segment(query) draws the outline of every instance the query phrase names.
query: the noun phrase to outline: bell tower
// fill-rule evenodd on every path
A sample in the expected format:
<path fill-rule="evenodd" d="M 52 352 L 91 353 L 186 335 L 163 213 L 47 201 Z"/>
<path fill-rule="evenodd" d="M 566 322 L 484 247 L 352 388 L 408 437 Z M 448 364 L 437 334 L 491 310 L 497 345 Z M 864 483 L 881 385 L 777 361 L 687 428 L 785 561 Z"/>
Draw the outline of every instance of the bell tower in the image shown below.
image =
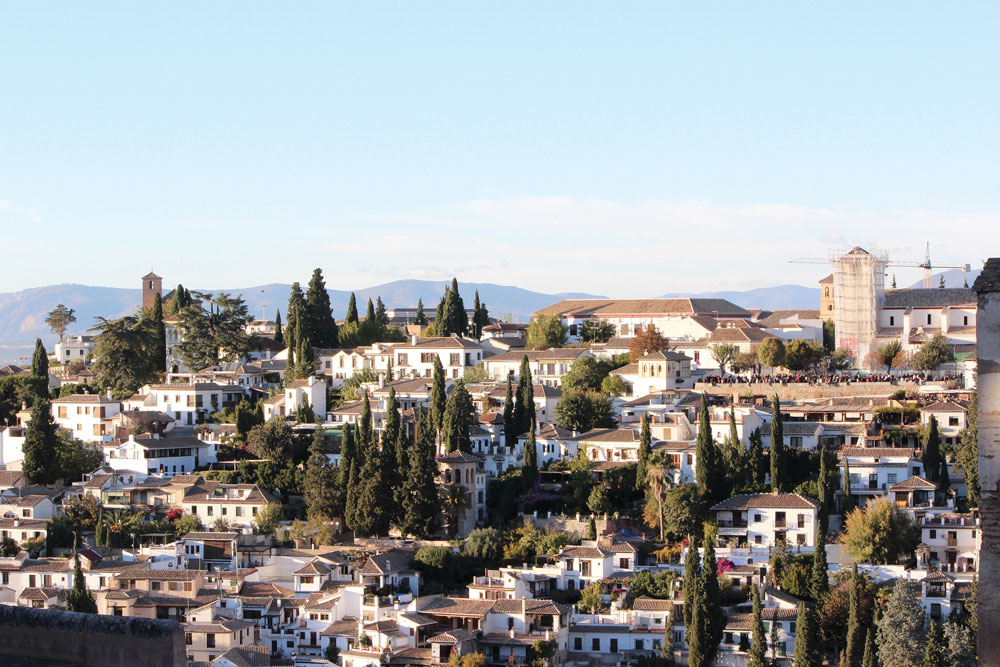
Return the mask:
<path fill-rule="evenodd" d="M 142 277 L 142 307 L 147 310 L 153 308 L 156 294 L 162 294 L 162 278 L 151 271 L 151 272 Z"/>

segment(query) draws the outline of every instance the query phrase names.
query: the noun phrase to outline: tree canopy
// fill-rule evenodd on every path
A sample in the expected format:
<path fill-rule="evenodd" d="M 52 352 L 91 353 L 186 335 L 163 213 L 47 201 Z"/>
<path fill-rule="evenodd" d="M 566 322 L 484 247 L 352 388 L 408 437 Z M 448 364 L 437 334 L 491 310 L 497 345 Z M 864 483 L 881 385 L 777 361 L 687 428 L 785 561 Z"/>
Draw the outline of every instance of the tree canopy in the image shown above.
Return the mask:
<path fill-rule="evenodd" d="M 530 350 L 543 350 L 556 347 L 562 347 L 566 345 L 568 338 L 568 331 L 557 316 L 541 313 L 534 317 L 527 328 L 526 337 L 526 347 Z"/>

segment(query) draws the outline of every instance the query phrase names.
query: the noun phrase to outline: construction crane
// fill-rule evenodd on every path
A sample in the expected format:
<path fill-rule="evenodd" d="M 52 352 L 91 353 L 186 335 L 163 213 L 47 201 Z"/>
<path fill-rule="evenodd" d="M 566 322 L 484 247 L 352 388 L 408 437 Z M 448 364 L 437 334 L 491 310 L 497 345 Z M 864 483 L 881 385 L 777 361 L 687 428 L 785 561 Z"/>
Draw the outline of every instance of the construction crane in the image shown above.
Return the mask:
<path fill-rule="evenodd" d="M 886 266 L 904 267 L 911 268 L 922 268 L 924 271 L 923 288 L 930 288 L 933 268 L 942 269 L 960 269 L 967 273 L 970 271 L 970 264 L 956 265 L 932 265 L 929 246 L 929 241 L 926 245 L 925 258 L 923 262 L 894 261 L 887 262 Z M 809 258 L 797 258 L 788 263 L 815 264 L 829 264 L 831 259 Z"/>

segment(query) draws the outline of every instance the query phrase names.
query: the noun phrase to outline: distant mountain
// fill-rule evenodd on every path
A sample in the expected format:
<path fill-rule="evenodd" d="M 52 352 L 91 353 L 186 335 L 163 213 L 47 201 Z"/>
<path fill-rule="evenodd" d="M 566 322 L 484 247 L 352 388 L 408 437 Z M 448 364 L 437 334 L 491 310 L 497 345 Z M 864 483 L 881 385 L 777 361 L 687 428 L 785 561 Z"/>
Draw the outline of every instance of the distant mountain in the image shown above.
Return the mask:
<path fill-rule="evenodd" d="M 96 317 L 115 318 L 136 311 L 141 300 L 140 290 L 90 286 L 75 284 L 63 284 L 28 289 L 11 293 L 0 293 L 0 362 L 12 362 L 30 355 L 34 340 L 40 337 L 50 350 L 56 341 L 43 320 L 59 302 L 76 310 L 77 321 L 70 329 L 70 333 L 85 333 L 94 323 Z M 546 294 L 517 287 L 483 283 L 459 283 L 460 291 L 467 307 L 471 309 L 476 289 L 493 317 L 510 316 L 513 320 L 527 321 L 534 311 L 565 298 L 601 298 L 594 295 L 575 293 Z M 415 306 L 418 298 L 422 299 L 428 314 L 432 314 L 449 281 L 399 280 L 355 291 L 359 310 L 363 317 L 368 298 L 374 300 L 380 295 L 387 307 Z M 224 291 L 242 296 L 253 316 L 273 319 L 276 309 L 285 314 L 290 288 L 288 284 L 268 284 L 245 288 L 198 290 L 216 293 Z M 329 290 L 336 317 L 344 317 L 350 291 Z"/>
<path fill-rule="evenodd" d="M 696 293 L 669 293 L 661 296 L 665 298 L 681 297 L 721 298 L 747 309 L 757 308 L 769 310 L 784 309 L 819 309 L 820 289 L 788 284 L 777 286 L 740 291 L 723 291 Z"/>
<path fill-rule="evenodd" d="M 973 270 L 969 272 L 965 272 L 960 269 L 952 269 L 942 272 L 933 274 L 931 280 L 931 287 L 935 288 L 940 286 L 940 279 L 943 277 L 945 281 L 945 287 L 952 288 L 960 288 L 966 286 L 971 287 L 982 270 Z M 910 288 L 920 288 L 924 286 L 922 280 L 909 285 Z"/>

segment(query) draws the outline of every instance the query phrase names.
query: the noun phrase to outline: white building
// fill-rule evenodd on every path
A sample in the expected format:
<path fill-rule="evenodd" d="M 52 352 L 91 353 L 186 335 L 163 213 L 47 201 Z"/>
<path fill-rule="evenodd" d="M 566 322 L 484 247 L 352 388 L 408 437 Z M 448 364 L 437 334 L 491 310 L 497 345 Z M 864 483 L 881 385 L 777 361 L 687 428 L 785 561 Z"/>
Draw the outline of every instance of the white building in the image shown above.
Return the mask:
<path fill-rule="evenodd" d="M 847 468 L 850 481 L 852 501 L 853 506 L 863 506 L 869 499 L 888 495 L 890 487 L 913 477 L 919 477 L 924 474 L 922 462 L 916 458 L 913 448 L 848 447 L 841 451 L 841 459 L 839 465 L 841 480 Z"/>
<path fill-rule="evenodd" d="M 96 344 L 95 336 L 85 336 L 81 335 L 79 336 L 65 338 L 56 343 L 54 350 L 54 355 L 56 360 L 61 363 L 66 364 L 77 361 L 86 362 L 92 354 Z"/>
<path fill-rule="evenodd" d="M 265 421 L 275 416 L 288 417 L 295 415 L 300 406 L 306 405 L 310 407 L 315 415 L 325 416 L 327 404 L 326 381 L 315 376 L 302 379 L 297 379 L 287 383 L 282 392 L 264 401 L 263 409 Z"/>
<path fill-rule="evenodd" d="M 932 403 L 921 408 L 921 424 L 928 425 L 932 416 L 936 419 L 942 444 L 953 446 L 958 445 L 962 431 L 967 427 L 967 414 L 968 408 L 966 404 L 950 399 L 944 399 Z"/>
<path fill-rule="evenodd" d="M 513 350 L 487 358 L 484 363 L 491 378 L 504 383 L 509 376 L 514 383 L 518 382 L 522 361 L 527 356 L 532 381 L 552 387 L 561 387 L 562 378 L 571 368 L 574 362 L 581 358 L 594 356 L 587 348 L 552 348 L 545 350 Z"/>
<path fill-rule="evenodd" d="M 941 571 L 952 573 L 976 573 L 979 564 L 982 539 L 981 520 L 978 512 L 962 513 L 943 511 L 930 511 L 920 519 L 921 542 L 917 550 L 918 564 L 921 568 L 936 567 Z"/>
<path fill-rule="evenodd" d="M 736 538 L 739 542 L 755 546 L 773 546 L 782 538 L 791 546 L 814 547 L 819 503 L 795 493 L 772 493 L 766 494 L 736 495 L 713 506 L 712 510 L 716 513 L 720 538 Z"/>
<path fill-rule="evenodd" d="M 642 396 L 660 392 L 694 387 L 691 372 L 691 358 L 684 354 L 672 351 L 660 351 L 643 356 L 636 362 L 612 371 L 614 375 L 621 377 L 626 387 L 625 396 Z"/>
<path fill-rule="evenodd" d="M 398 344 L 393 347 L 393 378 L 422 377 L 432 377 L 435 358 L 439 359 L 447 378 L 458 379 L 462 377 L 466 369 L 479 365 L 483 360 L 483 349 L 477 342 L 453 335 L 449 337 L 439 337 L 419 338 L 414 335 L 409 343 Z"/>
<path fill-rule="evenodd" d="M 217 461 L 216 443 L 204 442 L 195 437 L 174 437 L 164 438 L 154 435 L 141 436 L 129 435 L 127 439 L 110 441 L 103 445 L 104 458 L 107 465 L 118 471 L 131 470 L 168 477 L 193 472 L 197 468 Z"/>
<path fill-rule="evenodd" d="M 51 407 L 54 420 L 58 426 L 71 432 L 76 439 L 87 442 L 100 443 L 110 440 L 114 435 L 114 428 L 111 422 L 111 418 L 121 412 L 122 403 L 104 394 L 75 394 L 52 400 Z"/>
<path fill-rule="evenodd" d="M 168 384 L 149 384 L 142 387 L 139 392 L 124 401 L 125 410 L 148 410 L 161 412 L 175 419 L 178 425 L 192 425 L 204 422 L 209 415 L 226 407 L 237 405 L 246 395 L 246 388 L 233 384 L 199 383 L 172 383 Z"/>

